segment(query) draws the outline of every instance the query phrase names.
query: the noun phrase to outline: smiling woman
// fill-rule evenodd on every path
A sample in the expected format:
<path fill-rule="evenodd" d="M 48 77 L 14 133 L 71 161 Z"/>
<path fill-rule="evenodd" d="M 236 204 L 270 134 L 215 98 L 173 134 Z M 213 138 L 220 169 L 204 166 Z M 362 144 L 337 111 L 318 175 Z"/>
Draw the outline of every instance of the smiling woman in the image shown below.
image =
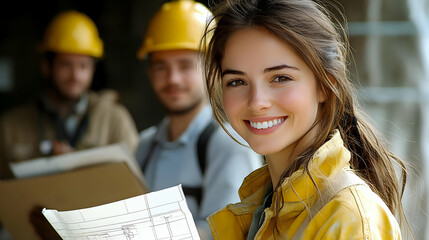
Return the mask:
<path fill-rule="evenodd" d="M 291 159 L 292 150 L 299 152 L 306 146 L 302 142 L 309 142 L 310 139 L 314 139 L 317 129 L 313 128 L 302 140 L 300 146 L 294 146 L 299 138 L 309 131 L 315 121 L 319 104 L 324 101 L 323 94 L 317 90 L 315 77 L 313 73 L 288 44 L 286 44 L 265 29 L 249 28 L 237 31 L 230 36 L 225 47 L 225 54 L 222 60 L 221 66 L 224 70 L 222 75 L 223 101 L 225 111 L 232 126 L 249 144 L 256 152 L 266 155 L 275 154 L 280 160 L 271 159 L 270 163 L 278 163 L 283 165 L 288 162 L 284 159 Z M 268 128 L 268 124 L 273 121 L 277 122 L 276 126 Z M 256 123 L 256 128 L 252 126 L 250 122 Z M 285 169 L 287 165 L 280 168 Z"/>
<path fill-rule="evenodd" d="M 215 239 L 401 239 L 401 230 L 393 214 L 399 214 L 401 220 L 405 220 L 401 202 L 402 192 L 405 185 L 406 173 L 403 162 L 386 148 L 382 138 L 367 122 L 362 112 L 356 105 L 353 88 L 347 75 L 346 62 L 347 41 L 343 41 L 337 29 L 342 30 L 331 19 L 326 9 L 311 0 L 227 0 L 215 7 L 214 16 L 217 26 L 206 29 L 206 36 L 213 36 L 206 50 L 205 71 L 210 99 L 217 120 L 221 123 L 228 121 L 234 129 L 256 152 L 265 155 L 267 165 L 246 177 L 240 190 L 241 204 L 232 204 L 210 216 L 208 220 Z M 400 185 L 393 168 L 394 162 L 403 167 L 403 180 Z"/>

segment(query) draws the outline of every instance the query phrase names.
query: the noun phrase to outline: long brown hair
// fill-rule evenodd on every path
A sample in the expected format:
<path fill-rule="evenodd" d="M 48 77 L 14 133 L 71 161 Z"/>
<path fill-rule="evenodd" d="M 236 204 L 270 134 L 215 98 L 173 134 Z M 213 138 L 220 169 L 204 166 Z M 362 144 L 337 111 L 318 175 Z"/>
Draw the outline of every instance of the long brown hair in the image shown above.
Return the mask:
<path fill-rule="evenodd" d="M 231 34 L 240 29 L 252 27 L 263 27 L 294 48 L 296 52 L 312 70 L 316 77 L 319 89 L 326 95 L 326 101 L 320 105 L 318 117 L 314 125 L 320 125 L 320 131 L 313 144 L 295 158 L 291 165 L 283 174 L 279 184 L 275 187 L 279 193 L 280 183 L 303 165 L 309 175 L 308 164 L 316 150 L 322 146 L 333 130 L 338 129 L 346 147 L 351 153 L 351 166 L 384 201 L 393 213 L 398 213 L 401 221 L 405 218 L 401 202 L 407 176 L 404 163 L 386 147 L 385 141 L 368 122 L 357 104 L 354 87 L 349 78 L 347 67 L 348 41 L 343 26 L 322 5 L 310 0 L 225 0 L 213 9 L 216 27 L 207 27 L 204 47 L 205 59 L 204 65 L 209 97 L 215 117 L 221 124 L 227 120 L 223 110 L 221 78 L 221 62 L 224 55 L 225 45 Z M 399 182 L 394 170 L 395 163 L 402 167 L 402 176 Z"/>

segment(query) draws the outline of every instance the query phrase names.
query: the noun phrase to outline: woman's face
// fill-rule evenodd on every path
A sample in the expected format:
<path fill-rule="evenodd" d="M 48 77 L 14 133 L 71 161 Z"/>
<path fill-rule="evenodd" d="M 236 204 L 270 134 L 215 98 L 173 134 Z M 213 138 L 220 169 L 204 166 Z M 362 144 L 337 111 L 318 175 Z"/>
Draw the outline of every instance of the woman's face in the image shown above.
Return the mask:
<path fill-rule="evenodd" d="M 246 28 L 232 34 L 226 43 L 224 55 L 221 63 L 222 73 L 223 105 L 230 124 L 252 148 L 257 153 L 267 155 L 282 153 L 289 155 L 299 139 L 303 137 L 310 129 L 316 119 L 319 103 L 324 102 L 324 97 L 317 87 L 315 75 L 289 44 L 285 43 L 268 31 L 260 28 Z M 312 142 L 316 133 L 312 131 L 299 142 L 306 145 Z M 299 145 L 294 151 L 301 150 Z"/>

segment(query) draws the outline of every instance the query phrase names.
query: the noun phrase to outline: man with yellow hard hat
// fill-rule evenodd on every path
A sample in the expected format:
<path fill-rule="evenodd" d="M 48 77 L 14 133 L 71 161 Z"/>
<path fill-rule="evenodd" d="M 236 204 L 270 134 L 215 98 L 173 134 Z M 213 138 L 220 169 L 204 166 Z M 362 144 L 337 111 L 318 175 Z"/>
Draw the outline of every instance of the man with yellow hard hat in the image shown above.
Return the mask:
<path fill-rule="evenodd" d="M 214 122 L 211 109 L 206 96 L 198 49 L 207 20 L 211 17 L 210 11 L 202 4 L 189 0 L 180 0 L 165 3 L 150 21 L 141 47 L 137 54 L 140 59 L 148 58 L 149 66 L 147 71 L 153 91 L 164 108 L 167 116 L 156 126 L 151 127 L 141 132 L 139 145 L 136 154 L 137 160 L 141 166 L 149 186 L 153 191 L 176 185 L 181 184 L 201 237 L 209 240 L 211 236 L 205 218 L 228 203 L 239 201 L 238 190 L 244 177 L 259 166 L 261 162 L 258 156 L 251 150 L 238 144 L 233 140 Z"/>
<path fill-rule="evenodd" d="M 96 93 L 89 90 L 91 85 L 97 60 L 103 56 L 103 43 L 99 36 L 96 26 L 92 20 L 86 15 L 76 11 L 66 11 L 55 17 L 47 28 L 42 46 L 43 55 L 42 72 L 46 79 L 46 87 L 37 101 L 21 106 L 6 113 L 0 120 L 0 179 L 13 177 L 8 167 L 8 163 L 22 161 L 37 157 L 61 154 L 76 150 L 100 146 L 124 141 L 132 151 L 138 145 L 138 133 L 132 118 L 126 108 L 117 102 L 117 94 L 113 91 L 107 91 Z"/>

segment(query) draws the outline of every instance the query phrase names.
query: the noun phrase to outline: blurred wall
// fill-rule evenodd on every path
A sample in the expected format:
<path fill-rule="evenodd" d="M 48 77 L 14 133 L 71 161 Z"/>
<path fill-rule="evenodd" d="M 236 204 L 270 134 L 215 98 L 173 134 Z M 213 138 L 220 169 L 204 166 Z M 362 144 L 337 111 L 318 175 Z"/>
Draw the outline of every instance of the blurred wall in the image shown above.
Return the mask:
<path fill-rule="evenodd" d="M 423 50 L 425 46 L 423 39 L 428 43 L 429 22 L 427 17 L 428 5 L 428 0 L 338 0 L 344 8 L 348 23 L 349 36 L 353 57 L 350 62 L 351 78 L 358 88 L 360 103 L 374 122 L 375 128 L 384 135 L 391 150 L 405 161 L 409 171 L 403 200 L 403 204 L 407 217 L 416 239 L 429 239 L 428 230 L 428 176 L 429 169 L 427 161 L 428 157 L 428 113 L 429 93 L 427 60 L 428 56 Z M 403 235 L 404 239 L 411 239 L 411 236 Z"/>

